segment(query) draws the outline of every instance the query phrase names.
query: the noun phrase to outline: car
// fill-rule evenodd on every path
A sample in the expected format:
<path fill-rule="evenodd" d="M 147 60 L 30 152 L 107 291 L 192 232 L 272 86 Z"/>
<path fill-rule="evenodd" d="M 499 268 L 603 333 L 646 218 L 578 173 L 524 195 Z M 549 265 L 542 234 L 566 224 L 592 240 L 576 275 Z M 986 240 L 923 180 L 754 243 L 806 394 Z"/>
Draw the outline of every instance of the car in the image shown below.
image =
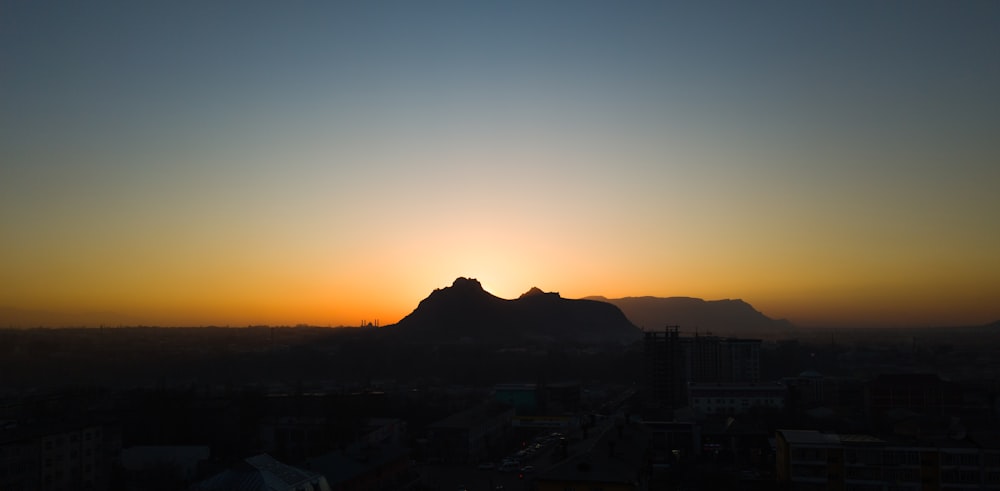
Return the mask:
<path fill-rule="evenodd" d="M 526 474 L 534 472 L 535 469 L 534 466 L 528 465 L 525 466 L 520 468 L 520 472 Z"/>

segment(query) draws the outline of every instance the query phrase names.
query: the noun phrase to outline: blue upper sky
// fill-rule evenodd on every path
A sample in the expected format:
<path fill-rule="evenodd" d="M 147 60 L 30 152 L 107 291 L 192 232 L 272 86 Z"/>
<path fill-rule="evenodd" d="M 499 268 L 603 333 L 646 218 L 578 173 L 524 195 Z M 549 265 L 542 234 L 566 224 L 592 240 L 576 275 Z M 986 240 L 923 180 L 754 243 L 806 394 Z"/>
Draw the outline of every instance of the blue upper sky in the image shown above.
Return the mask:
<path fill-rule="evenodd" d="M 156 312 L 192 311 L 179 319 L 212 319 L 274 291 L 235 289 L 234 298 L 216 304 L 179 286 L 223 262 L 216 276 L 271 281 L 278 270 L 334 297 L 348 290 L 376 296 L 380 289 L 368 273 L 405 274 L 408 286 L 366 309 L 404 315 L 414 295 L 463 275 L 506 286 L 498 294 L 514 296 L 531 285 L 578 295 L 644 294 L 745 297 L 770 315 L 821 323 L 906 323 L 922 318 L 984 320 L 999 314 L 985 298 L 1000 285 L 1000 233 L 994 223 L 1000 208 L 1000 4 L 994 1 L 684 2 L 168 2 L 3 2 L 0 10 L 0 223 L 7 238 L 0 264 L 21 286 L 0 291 L 11 307 L 125 310 L 140 318 L 165 318 Z M 118 293 L 81 293 L 97 272 L 124 289 L 172 299 L 166 304 Z M 353 320 L 354 313 L 322 311 L 318 300 L 267 312 L 309 311 L 309 319 Z M 919 314 L 908 314 L 903 299 L 931 299 L 940 288 L 955 293 Z M 258 237 L 234 260 L 225 247 L 248 237 Z M 205 247 L 177 246 L 176 237 L 200 237 Z M 220 280 L 213 291 L 231 288 Z"/>

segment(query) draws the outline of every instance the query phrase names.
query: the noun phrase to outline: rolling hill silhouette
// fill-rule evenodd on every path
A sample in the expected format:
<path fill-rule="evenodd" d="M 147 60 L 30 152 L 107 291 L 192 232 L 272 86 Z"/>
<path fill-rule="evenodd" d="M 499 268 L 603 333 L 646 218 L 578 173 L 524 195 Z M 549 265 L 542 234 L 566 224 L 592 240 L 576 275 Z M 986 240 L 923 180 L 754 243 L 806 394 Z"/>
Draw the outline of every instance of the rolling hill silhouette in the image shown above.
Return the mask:
<path fill-rule="evenodd" d="M 683 333 L 696 330 L 724 336 L 750 336 L 771 337 L 784 334 L 790 334 L 794 327 L 788 320 L 777 320 L 769 318 L 741 299 L 732 299 L 708 301 L 689 297 L 629 297 L 613 299 L 597 296 L 587 297 L 587 299 L 611 303 L 619 307 L 630 321 L 645 330 L 659 330 L 668 325 L 678 325 Z"/>
<path fill-rule="evenodd" d="M 579 343 L 583 344 L 628 343 L 641 339 L 641 330 L 631 323 L 618 307 L 608 303 L 591 300 L 574 300 L 561 298 L 558 293 L 547 293 L 534 287 L 517 299 L 509 300 L 497 297 L 484 290 L 478 280 L 460 277 L 449 287 L 434 290 L 428 297 L 421 301 L 416 309 L 397 323 L 383 328 L 397 336 L 413 342 L 440 343 L 456 343 L 467 342 L 507 344 L 540 343 Z"/>

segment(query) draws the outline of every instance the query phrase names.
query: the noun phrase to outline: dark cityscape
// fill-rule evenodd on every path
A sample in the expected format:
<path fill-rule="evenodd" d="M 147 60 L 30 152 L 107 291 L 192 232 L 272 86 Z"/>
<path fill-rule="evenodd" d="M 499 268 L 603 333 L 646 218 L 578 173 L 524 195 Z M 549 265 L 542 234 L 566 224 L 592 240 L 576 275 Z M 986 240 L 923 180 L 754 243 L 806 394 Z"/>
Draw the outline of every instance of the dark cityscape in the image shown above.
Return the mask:
<path fill-rule="evenodd" d="M 1000 0 L 624 0 L 335 0 L 145 1 L 0 0 L 0 491 L 656 491 L 660 490 L 955 491 L 1000 488 Z"/>
<path fill-rule="evenodd" d="M 173 490 L 286 489 L 390 491 L 456 489 L 526 490 L 773 489 L 990 489 L 1000 487 L 1000 366 L 993 355 L 1000 347 L 1000 326 L 905 329 L 796 329 L 778 336 L 748 328 L 742 337 L 723 336 L 671 326 L 646 331 L 610 320 L 591 322 L 595 300 L 569 300 L 538 290 L 513 301 L 494 298 L 474 280 L 461 278 L 434 293 L 398 325 L 355 328 L 284 327 L 202 328 L 122 327 L 0 330 L 2 388 L 0 490 Z M 515 323 L 497 337 L 495 319 Z"/>

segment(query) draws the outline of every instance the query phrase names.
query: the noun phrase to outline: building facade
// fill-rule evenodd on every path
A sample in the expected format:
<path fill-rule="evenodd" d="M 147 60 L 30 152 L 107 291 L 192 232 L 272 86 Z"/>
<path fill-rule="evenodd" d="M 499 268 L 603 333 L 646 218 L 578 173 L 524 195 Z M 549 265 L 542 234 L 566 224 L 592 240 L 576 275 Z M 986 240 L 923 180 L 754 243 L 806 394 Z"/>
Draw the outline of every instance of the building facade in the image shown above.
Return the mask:
<path fill-rule="evenodd" d="M 885 440 L 867 435 L 852 435 L 830 434 L 809 430 L 778 430 L 776 437 L 776 475 L 779 483 L 792 490 L 886 490 L 911 491 L 924 490 L 951 491 L 978 489 L 1000 490 L 1000 449 L 983 447 L 968 440 L 951 440 L 918 442 Z"/>
<path fill-rule="evenodd" d="M 777 411 L 785 408 L 788 391 L 787 387 L 780 383 L 751 384 L 747 383 L 712 384 L 692 383 L 688 386 L 690 407 L 705 414 L 743 414 L 756 410 L 764 410 Z"/>
<path fill-rule="evenodd" d="M 668 328 L 660 332 L 646 332 L 644 342 L 644 363 L 645 385 L 647 392 L 647 409 L 666 413 L 691 404 L 688 384 L 757 384 L 760 380 L 760 340 L 729 338 L 709 336 L 680 337 L 677 328 Z"/>
<path fill-rule="evenodd" d="M 116 424 L 60 421 L 47 423 L 36 422 L 29 425 L 11 427 L 0 432 L 0 489 L 7 491 L 34 490 L 47 491 L 89 489 L 106 489 L 110 484 L 113 464 L 121 453 L 121 428 Z"/>
<path fill-rule="evenodd" d="M 687 378 L 685 372 L 685 358 L 677 328 L 669 328 L 661 332 L 646 331 L 644 341 L 644 384 L 647 392 L 646 403 L 648 409 L 654 412 L 664 412 L 667 417 L 672 417 L 672 412 L 677 409 L 686 405 L 686 390 Z"/>
<path fill-rule="evenodd" d="M 686 372 L 689 381 L 699 383 L 755 383 L 760 381 L 760 371 L 759 358 L 761 341 L 753 339 L 725 338 L 713 336 L 697 336 L 682 338 Z"/>

